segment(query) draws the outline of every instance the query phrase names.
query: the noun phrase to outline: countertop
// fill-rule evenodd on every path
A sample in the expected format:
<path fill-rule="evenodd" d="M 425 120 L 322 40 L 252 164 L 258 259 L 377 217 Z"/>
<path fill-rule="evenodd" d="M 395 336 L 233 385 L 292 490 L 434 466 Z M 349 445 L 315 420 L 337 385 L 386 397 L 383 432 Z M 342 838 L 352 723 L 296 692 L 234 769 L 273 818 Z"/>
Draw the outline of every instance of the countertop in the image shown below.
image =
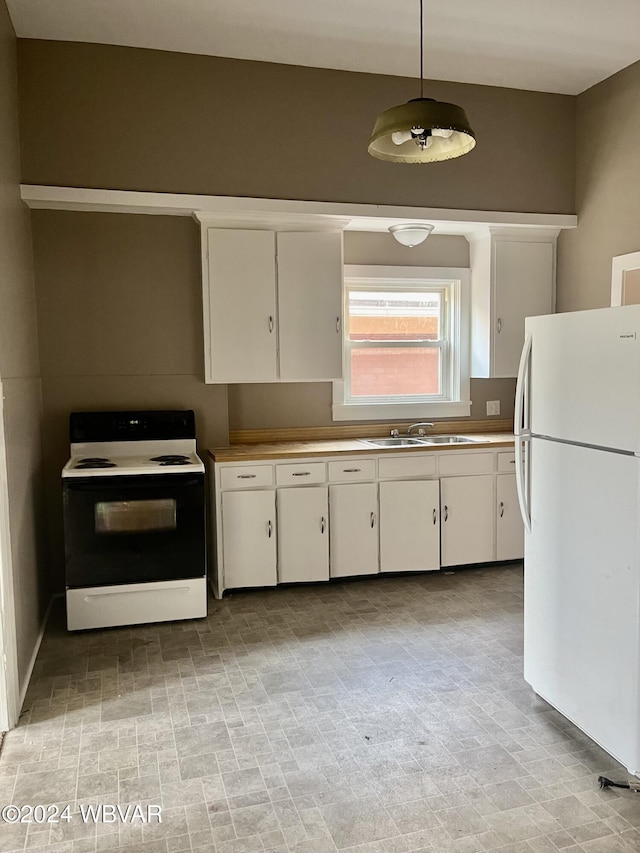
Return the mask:
<path fill-rule="evenodd" d="M 249 444 L 238 444 L 214 448 L 207 451 L 210 458 L 216 463 L 305 458 L 317 456 L 344 455 L 380 455 L 410 453 L 447 452 L 459 450 L 498 448 L 512 448 L 514 444 L 514 434 L 509 432 L 481 433 L 472 432 L 471 436 L 474 440 L 468 443 L 421 445 L 387 448 L 375 447 L 357 439 L 340 439 L 309 441 L 289 441 Z"/>

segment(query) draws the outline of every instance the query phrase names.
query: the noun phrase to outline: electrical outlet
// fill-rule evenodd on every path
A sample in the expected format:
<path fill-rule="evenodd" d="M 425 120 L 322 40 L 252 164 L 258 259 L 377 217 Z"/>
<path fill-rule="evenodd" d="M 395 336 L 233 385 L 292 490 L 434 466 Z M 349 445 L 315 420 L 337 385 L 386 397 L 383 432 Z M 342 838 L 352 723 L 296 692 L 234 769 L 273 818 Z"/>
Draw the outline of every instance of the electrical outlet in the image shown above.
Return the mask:
<path fill-rule="evenodd" d="M 500 414 L 500 400 L 495 400 L 493 401 L 487 401 L 486 406 L 486 412 L 487 416 L 492 416 Z"/>

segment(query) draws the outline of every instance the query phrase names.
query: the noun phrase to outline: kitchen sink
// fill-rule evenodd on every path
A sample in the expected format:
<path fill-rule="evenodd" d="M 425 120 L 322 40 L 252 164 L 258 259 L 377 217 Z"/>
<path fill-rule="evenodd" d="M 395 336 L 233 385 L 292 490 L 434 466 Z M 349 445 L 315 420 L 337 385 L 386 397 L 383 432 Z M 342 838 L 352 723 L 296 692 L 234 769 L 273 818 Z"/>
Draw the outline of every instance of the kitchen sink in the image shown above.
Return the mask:
<path fill-rule="evenodd" d="M 448 444 L 477 443 L 482 442 L 482 439 L 474 439 L 469 437 L 457 435 L 434 435 L 423 438 L 424 443 L 433 444 Z"/>
<path fill-rule="evenodd" d="M 371 446 L 384 448 L 389 447 L 423 446 L 426 442 L 425 440 L 408 437 L 391 437 L 387 438 L 358 439 L 363 443 Z"/>

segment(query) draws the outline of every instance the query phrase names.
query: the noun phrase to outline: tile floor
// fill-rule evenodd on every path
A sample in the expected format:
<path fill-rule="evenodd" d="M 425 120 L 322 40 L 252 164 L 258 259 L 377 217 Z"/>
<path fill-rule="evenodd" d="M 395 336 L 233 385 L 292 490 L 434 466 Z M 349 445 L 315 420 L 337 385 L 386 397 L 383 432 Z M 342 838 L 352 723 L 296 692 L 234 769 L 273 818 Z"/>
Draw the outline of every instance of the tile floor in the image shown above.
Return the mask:
<path fill-rule="evenodd" d="M 520 565 L 420 576 L 370 579 L 322 586 L 239 593 L 211 605 L 207 620 L 66 634 L 61 605 L 54 612 L 39 655 L 19 727 L 7 735 L 0 759 L 0 803 L 71 805 L 72 820 L 66 824 L 0 824 L 0 850 L 62 853 L 105 851 L 183 853 L 392 853 L 500 851 L 507 853 L 609 853 L 640 850 L 640 797 L 625 791 L 598 790 L 597 774 L 626 775 L 610 758 L 532 693 L 522 678 L 522 573 Z M 118 803 L 162 806 L 162 823 L 135 820 L 81 821 L 80 806 Z"/>

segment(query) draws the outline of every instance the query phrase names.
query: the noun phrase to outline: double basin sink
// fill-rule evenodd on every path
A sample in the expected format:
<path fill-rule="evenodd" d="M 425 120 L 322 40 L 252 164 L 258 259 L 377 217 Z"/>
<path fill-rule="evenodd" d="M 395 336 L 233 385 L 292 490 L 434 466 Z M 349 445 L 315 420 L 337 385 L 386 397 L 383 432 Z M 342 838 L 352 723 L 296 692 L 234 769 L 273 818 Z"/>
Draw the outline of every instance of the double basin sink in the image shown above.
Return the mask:
<path fill-rule="evenodd" d="M 433 436 L 417 438 L 409 436 L 402 436 L 383 438 L 357 439 L 363 443 L 375 447 L 384 448 L 418 446 L 442 444 L 466 444 L 481 443 L 483 439 L 476 439 L 461 435 L 433 435 Z"/>

